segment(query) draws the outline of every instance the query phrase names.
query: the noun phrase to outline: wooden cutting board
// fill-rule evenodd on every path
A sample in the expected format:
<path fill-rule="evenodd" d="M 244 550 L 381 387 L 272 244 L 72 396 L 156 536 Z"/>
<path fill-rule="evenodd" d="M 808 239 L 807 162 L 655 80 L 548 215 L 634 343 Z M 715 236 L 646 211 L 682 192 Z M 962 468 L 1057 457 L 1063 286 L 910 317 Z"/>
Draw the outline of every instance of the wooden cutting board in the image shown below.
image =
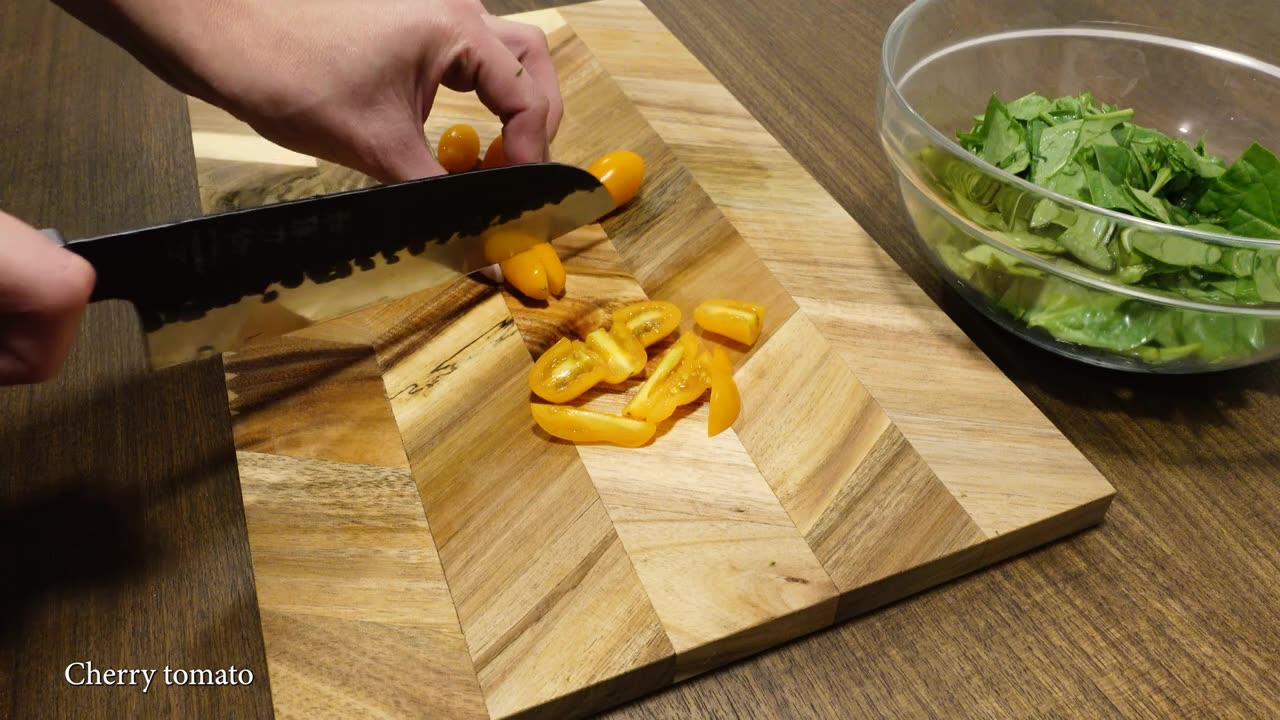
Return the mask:
<path fill-rule="evenodd" d="M 518 16 L 547 30 L 566 99 L 566 118 L 552 150 L 556 160 L 581 165 L 614 148 L 636 149 L 648 160 L 647 185 L 628 210 L 556 243 L 570 273 L 566 298 L 533 306 L 481 279 L 468 279 L 227 356 L 229 393 L 275 709 L 279 717 L 561 717 L 597 711 L 874 608 L 1098 522 L 1113 498 L 1114 489 L 637 0 L 609 0 Z M 646 297 L 670 300 L 687 310 L 716 295 L 767 304 L 766 336 L 751 351 L 733 353 L 745 409 L 732 431 L 708 439 L 705 404 L 681 415 L 644 449 L 569 445 L 548 439 L 531 421 L 526 374 L 533 358 L 558 337 L 596 328 L 613 306 Z M 192 100 L 193 137 L 205 210 L 211 212 L 369 185 L 359 174 L 275 147 L 219 111 Z M 453 122 L 471 122 L 487 144 L 500 127 L 471 97 L 442 91 L 427 130 L 432 141 Z M 620 410 L 625 397 L 614 391 L 593 396 L 591 406 Z"/>

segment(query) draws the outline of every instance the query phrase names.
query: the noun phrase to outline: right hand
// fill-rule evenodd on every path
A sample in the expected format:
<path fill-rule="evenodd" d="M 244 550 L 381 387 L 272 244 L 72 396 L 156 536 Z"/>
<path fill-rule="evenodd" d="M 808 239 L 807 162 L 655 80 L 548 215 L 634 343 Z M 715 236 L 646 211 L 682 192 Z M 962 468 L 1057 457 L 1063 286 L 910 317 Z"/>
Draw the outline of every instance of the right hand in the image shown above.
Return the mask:
<path fill-rule="evenodd" d="M 79 256 L 59 247 L 38 231 L 13 217 L 0 211 L 0 385 L 38 383 L 51 379 L 59 372 L 71 347 L 80 320 L 95 282 L 95 275 L 91 266 Z"/>
<path fill-rule="evenodd" d="M 270 141 L 296 151 L 348 166 L 387 183 L 443 174 L 424 137 L 423 126 L 441 86 L 472 93 L 502 122 L 505 158 L 510 164 L 546 161 L 563 112 L 562 96 L 545 35 L 539 28 L 491 16 L 478 0 L 325 0 L 57 0 L 83 20 L 116 40 L 173 86 L 229 111 Z"/>

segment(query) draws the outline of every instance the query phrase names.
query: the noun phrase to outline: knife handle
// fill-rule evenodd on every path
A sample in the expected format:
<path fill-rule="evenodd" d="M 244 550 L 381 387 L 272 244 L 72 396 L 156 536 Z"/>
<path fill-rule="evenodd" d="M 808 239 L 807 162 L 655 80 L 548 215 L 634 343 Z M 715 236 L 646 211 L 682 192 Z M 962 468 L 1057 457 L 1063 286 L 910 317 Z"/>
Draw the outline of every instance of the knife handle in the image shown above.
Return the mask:
<path fill-rule="evenodd" d="M 58 230 L 50 228 L 40 229 L 40 232 L 45 235 L 53 242 L 60 247 L 65 247 L 66 243 Z"/>

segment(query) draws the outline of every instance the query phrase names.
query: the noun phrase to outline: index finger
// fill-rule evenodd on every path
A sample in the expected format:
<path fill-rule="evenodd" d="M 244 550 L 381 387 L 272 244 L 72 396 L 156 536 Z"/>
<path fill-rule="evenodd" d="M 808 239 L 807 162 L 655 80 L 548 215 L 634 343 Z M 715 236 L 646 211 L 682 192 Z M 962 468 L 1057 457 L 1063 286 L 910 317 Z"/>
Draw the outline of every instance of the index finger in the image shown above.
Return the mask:
<path fill-rule="evenodd" d="M 545 32 L 536 26 L 503 19 L 487 15 L 483 19 L 532 76 L 548 99 L 549 109 L 547 121 L 548 137 L 554 140 L 563 114 L 563 100 L 560 85 Z"/>
<path fill-rule="evenodd" d="M 546 161 L 548 144 L 547 125 L 549 102 L 539 85 L 504 44 L 478 18 L 468 48 L 454 59 L 461 66 L 452 68 L 445 76 L 445 84 L 455 90 L 466 91 L 474 88 L 480 101 L 503 122 L 504 150 L 507 160 L 514 163 Z"/>

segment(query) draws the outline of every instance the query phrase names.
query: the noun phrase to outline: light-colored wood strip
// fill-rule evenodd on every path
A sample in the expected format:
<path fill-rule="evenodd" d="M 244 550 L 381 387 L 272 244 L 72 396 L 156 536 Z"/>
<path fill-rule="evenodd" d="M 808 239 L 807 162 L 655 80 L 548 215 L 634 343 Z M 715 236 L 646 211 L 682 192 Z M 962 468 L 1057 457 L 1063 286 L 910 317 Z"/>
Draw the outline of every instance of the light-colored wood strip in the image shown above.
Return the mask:
<path fill-rule="evenodd" d="M 734 428 L 840 590 L 845 593 L 986 541 L 986 537 L 897 429 L 843 361 L 835 353 L 804 314 L 796 314 L 736 373 L 745 408 Z"/>
<path fill-rule="evenodd" d="M 655 689 L 671 681 L 673 651 L 579 457 L 571 446 L 548 442 L 534 433 L 526 376 L 532 362 L 496 289 L 466 278 L 425 302 L 415 298 L 386 306 L 371 319 L 384 378 L 490 713 L 498 718 L 540 707 L 589 688 L 593 696 L 615 700 Z"/>
<path fill-rule="evenodd" d="M 193 131 L 192 136 L 196 156 L 203 159 L 260 163 L 291 167 L 312 168 L 318 167 L 315 158 L 288 150 L 267 141 L 255 135 L 248 135 L 202 131 Z"/>
<path fill-rule="evenodd" d="M 823 627 L 834 619 L 836 588 L 735 435 L 732 431 L 708 438 L 706 402 L 684 409 L 659 427 L 660 436 L 644 448 L 622 448 L 601 443 L 576 447 L 677 653 L 677 676 L 683 678 Z M 608 311 L 622 303 L 646 299 L 636 280 L 625 273 L 620 256 L 607 238 L 597 232 L 579 232 L 556 243 L 564 256 L 572 298 L 534 304 L 506 291 L 503 295 L 534 357 L 560 337 L 581 337 L 597 327 L 609 327 Z M 602 412 L 620 414 L 639 378 L 619 388 L 601 387 L 582 405 Z M 657 362 L 662 346 L 650 350 L 651 366 Z"/>
<path fill-rule="evenodd" d="M 846 213 L 775 141 L 683 46 L 664 46 L 660 64 L 644 57 L 664 33 L 661 24 L 632 0 L 610 0 L 562 9 L 572 28 L 621 86 L 639 112 L 657 127 L 676 155 L 808 314 L 942 481 L 987 534 L 1003 534 L 1114 495 L 1113 488 Z"/>
<path fill-rule="evenodd" d="M 463 718 L 487 718 L 481 693 L 412 478 L 402 470 L 239 452 L 238 460 L 276 715 L 281 718 L 395 718 L 409 716 Z"/>
<path fill-rule="evenodd" d="M 371 347 L 287 336 L 252 345 L 224 357 L 236 448 L 245 451 L 407 469 L 408 464 Z"/>
<path fill-rule="evenodd" d="M 847 219 L 788 218 L 776 214 L 738 209 L 729 211 L 735 224 L 762 241 L 760 252 L 798 296 L 805 313 L 866 385 L 893 420 L 984 531 L 990 535 L 1004 534 L 1115 493 L 1104 477 L 871 240 L 856 241 L 861 231 Z"/>

